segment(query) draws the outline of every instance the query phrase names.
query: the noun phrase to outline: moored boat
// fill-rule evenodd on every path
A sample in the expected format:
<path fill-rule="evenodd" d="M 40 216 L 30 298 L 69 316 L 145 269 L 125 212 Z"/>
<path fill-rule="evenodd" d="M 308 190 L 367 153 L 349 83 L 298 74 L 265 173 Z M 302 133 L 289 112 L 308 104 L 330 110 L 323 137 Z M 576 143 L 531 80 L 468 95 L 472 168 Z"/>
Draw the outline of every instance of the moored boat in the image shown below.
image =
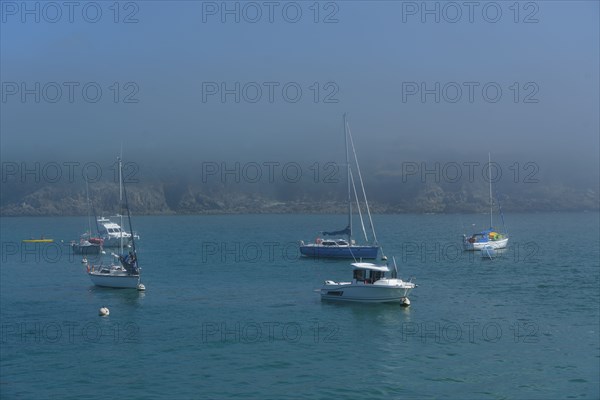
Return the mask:
<path fill-rule="evenodd" d="M 121 264 L 113 264 L 105 266 L 101 265 L 97 266 L 92 265 L 88 265 L 87 270 L 89 276 L 93 283 L 97 286 L 117 288 L 138 288 L 140 281 L 140 272 L 135 258 L 127 259 L 121 256 L 119 260 Z"/>
<path fill-rule="evenodd" d="M 303 256 L 319 258 L 344 258 L 367 259 L 373 259 L 377 258 L 379 251 L 379 246 L 357 245 L 352 240 L 352 245 L 343 239 L 337 239 L 333 240 L 317 238 L 315 242 L 306 244 L 302 241 L 301 242 L 300 251 Z"/>
<path fill-rule="evenodd" d="M 346 228 L 336 231 L 321 231 L 320 234 L 325 236 L 338 237 L 337 239 L 322 239 L 318 237 L 311 243 L 300 242 L 299 250 L 301 255 L 306 257 L 323 258 L 348 258 L 356 260 L 363 259 L 377 259 L 380 249 L 373 224 L 355 149 L 350 130 L 344 113 L 344 136 L 346 156 L 347 176 L 347 202 L 348 220 Z M 373 241 L 369 244 L 357 244 L 353 238 L 353 223 L 352 219 L 353 213 L 352 203 L 355 201 L 365 241 L 369 242 L 361 208 L 361 201 L 363 201 L 372 233 Z M 360 186 L 362 198 L 360 202 L 354 179 L 353 171 L 353 165 L 356 170 Z M 354 162 L 351 166 L 349 155 L 349 142 L 353 153 Z M 352 193 L 355 197 L 353 202 Z M 339 237 L 346 236 L 346 239 Z"/>
<path fill-rule="evenodd" d="M 86 263 L 88 276 L 96 286 L 116 288 L 136 288 L 143 291 L 146 288 L 141 283 L 141 268 L 138 263 L 138 259 L 135 244 L 134 235 L 130 236 L 132 249 L 128 254 L 124 254 L 124 244 L 125 238 L 122 234 L 119 241 L 120 246 L 120 255 L 112 253 L 112 256 L 118 260 L 118 264 L 113 262 L 109 265 L 90 265 Z M 122 176 L 122 162 L 120 158 L 118 159 L 120 184 L 122 195 L 120 201 L 124 195 L 125 205 L 129 225 L 129 229 L 133 232 L 129 207 L 125 188 Z"/>
<path fill-rule="evenodd" d="M 115 248 L 120 247 L 122 238 L 123 240 L 124 246 L 130 246 L 133 239 L 139 239 L 139 235 L 125 231 L 118 223 L 114 222 L 109 219 L 104 217 L 97 218 L 97 223 L 99 238 L 103 240 L 103 246 L 106 248 Z M 116 215 L 116 217 L 122 219 L 123 215 Z"/>
<path fill-rule="evenodd" d="M 84 255 L 94 255 L 99 254 L 103 251 L 102 245 L 102 241 L 93 240 L 95 241 L 91 242 L 94 238 L 87 239 L 87 240 L 82 237 L 79 242 L 73 241 L 69 243 L 70 248 L 71 247 L 73 254 Z"/>
<path fill-rule="evenodd" d="M 494 228 L 493 219 L 493 201 L 492 190 L 491 167 L 491 155 L 488 155 L 488 171 L 489 191 L 490 213 L 490 228 L 473 234 L 469 236 L 463 234 L 463 249 L 467 251 L 472 251 L 483 250 L 487 245 L 492 249 L 503 249 L 507 247 L 509 238 L 507 233 L 502 233 Z M 500 206 L 498 206 L 503 223 L 504 221 L 503 215 Z"/>
<path fill-rule="evenodd" d="M 489 229 L 484 231 L 472 234 L 470 237 L 463 236 L 463 248 L 466 250 L 482 250 L 487 247 L 494 249 L 502 249 L 507 247 L 508 242 L 508 238 L 504 235 L 494 231 L 493 229 Z"/>
<path fill-rule="evenodd" d="M 351 263 L 353 270 L 353 279 L 349 282 L 337 282 L 329 280 L 325 281 L 320 290 L 322 300 L 376 303 L 398 303 L 405 306 L 411 305 L 408 298 L 409 292 L 417 286 L 411 281 L 407 282 L 397 278 L 397 271 L 395 270 L 390 279 L 386 276 L 391 271 L 387 265 L 378 265 L 371 263 L 363 262 Z"/>

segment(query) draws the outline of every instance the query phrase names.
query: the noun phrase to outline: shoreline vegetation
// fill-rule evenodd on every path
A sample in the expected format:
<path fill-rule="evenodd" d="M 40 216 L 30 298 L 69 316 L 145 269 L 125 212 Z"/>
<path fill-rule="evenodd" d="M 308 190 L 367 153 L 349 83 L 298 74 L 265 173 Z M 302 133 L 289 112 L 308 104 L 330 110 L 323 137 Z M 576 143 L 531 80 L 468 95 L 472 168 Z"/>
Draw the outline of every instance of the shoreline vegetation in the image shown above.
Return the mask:
<path fill-rule="evenodd" d="M 337 214 L 344 213 L 346 209 L 345 203 L 336 190 L 328 190 L 324 193 L 294 188 L 277 188 L 273 191 L 268 188 L 230 188 L 225 186 L 208 188 L 191 185 L 171 186 L 167 184 L 135 184 L 128 191 L 131 210 L 138 215 L 210 215 L 233 214 Z M 376 214 L 392 214 L 415 213 L 419 214 L 484 213 L 489 212 L 489 198 L 485 188 L 477 186 L 443 187 L 434 183 L 400 188 L 394 192 L 380 188 L 369 201 L 372 212 Z M 82 216 L 88 213 L 85 189 L 49 185 L 17 191 L 3 185 L 0 195 L 0 217 L 33 216 Z M 502 192 L 498 197 L 504 213 L 531 212 L 596 211 L 600 210 L 599 190 L 589 189 L 578 189 L 561 185 L 528 187 L 519 191 Z M 90 189 L 90 198 L 97 215 L 113 215 L 119 212 L 118 203 L 118 192 L 109 182 Z"/>

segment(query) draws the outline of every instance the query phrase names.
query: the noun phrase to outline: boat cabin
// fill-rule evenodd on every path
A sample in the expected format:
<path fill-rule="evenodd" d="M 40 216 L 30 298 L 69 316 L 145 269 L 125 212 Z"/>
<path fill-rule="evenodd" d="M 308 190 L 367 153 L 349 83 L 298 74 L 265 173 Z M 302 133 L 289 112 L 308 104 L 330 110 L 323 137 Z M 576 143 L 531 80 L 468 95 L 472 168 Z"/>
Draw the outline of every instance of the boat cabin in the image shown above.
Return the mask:
<path fill-rule="evenodd" d="M 317 241 L 317 244 L 319 244 L 323 246 L 327 246 L 336 247 L 342 246 L 346 247 L 350 245 L 348 243 L 346 240 L 342 239 L 330 240 L 332 239 L 327 239 L 323 240 Z"/>
<path fill-rule="evenodd" d="M 484 243 L 490 241 L 494 241 L 502 239 L 502 235 L 501 235 L 496 232 L 492 230 L 489 230 L 473 234 L 468 240 L 469 243 Z"/>
<path fill-rule="evenodd" d="M 370 263 L 366 263 L 361 262 L 352 264 L 353 270 L 353 282 L 356 283 L 361 282 L 365 284 L 371 284 L 381 279 L 385 278 L 385 274 L 390 271 L 388 267 L 383 265 L 377 265 Z"/>
<path fill-rule="evenodd" d="M 103 229 L 103 234 L 109 234 L 107 235 L 113 236 L 120 237 L 122 234 L 124 238 L 130 235 L 122 229 L 118 224 L 113 222 L 108 219 L 104 218 L 101 218 L 97 220 L 101 225 Z"/>
<path fill-rule="evenodd" d="M 122 231 L 122 229 L 117 224 L 112 223 L 104 225 L 104 227 L 108 233 L 115 233 L 113 234 L 121 233 Z"/>

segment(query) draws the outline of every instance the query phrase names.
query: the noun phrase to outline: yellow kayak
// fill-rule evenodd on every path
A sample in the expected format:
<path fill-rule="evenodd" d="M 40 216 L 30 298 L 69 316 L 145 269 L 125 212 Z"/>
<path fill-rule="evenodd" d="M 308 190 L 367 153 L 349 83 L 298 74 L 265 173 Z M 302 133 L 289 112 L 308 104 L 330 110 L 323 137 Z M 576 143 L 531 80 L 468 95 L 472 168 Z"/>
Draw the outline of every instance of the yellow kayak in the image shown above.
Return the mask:
<path fill-rule="evenodd" d="M 25 239 L 21 241 L 25 243 L 52 243 L 55 241 L 52 239 Z"/>

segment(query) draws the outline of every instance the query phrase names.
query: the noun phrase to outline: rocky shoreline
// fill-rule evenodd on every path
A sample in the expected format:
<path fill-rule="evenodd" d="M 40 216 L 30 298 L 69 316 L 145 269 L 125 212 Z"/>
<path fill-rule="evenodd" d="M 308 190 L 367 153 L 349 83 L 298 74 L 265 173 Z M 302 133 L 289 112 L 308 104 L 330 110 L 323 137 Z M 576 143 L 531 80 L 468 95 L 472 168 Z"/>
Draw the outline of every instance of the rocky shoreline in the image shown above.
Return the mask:
<path fill-rule="evenodd" d="M 128 197 L 131 211 L 138 215 L 240 214 L 315 213 L 329 214 L 345 212 L 344 199 L 330 200 L 333 196 L 317 195 L 305 192 L 291 193 L 283 191 L 278 194 L 257 190 L 244 190 L 224 187 L 207 189 L 200 186 L 180 185 L 176 188 L 164 183 L 130 185 L 128 189 Z M 426 184 L 390 195 L 374 195 L 369 200 L 373 213 L 486 213 L 489 209 L 487 192 L 484 187 L 467 188 L 463 187 L 452 190 L 433 184 Z M 12 192 L 11 196 L 3 195 L 0 205 L 0 216 L 75 216 L 86 215 L 88 211 L 85 189 L 47 185 L 20 194 Z M 538 187 L 521 192 L 500 195 L 500 199 L 504 212 L 587 211 L 597 211 L 600 207 L 598 191 L 590 189 L 576 189 L 558 185 L 547 187 Z M 98 215 L 108 215 L 119 212 L 118 190 L 110 182 L 90 188 L 90 196 L 93 207 Z M 6 186 L 1 191 L 6 195 Z"/>

